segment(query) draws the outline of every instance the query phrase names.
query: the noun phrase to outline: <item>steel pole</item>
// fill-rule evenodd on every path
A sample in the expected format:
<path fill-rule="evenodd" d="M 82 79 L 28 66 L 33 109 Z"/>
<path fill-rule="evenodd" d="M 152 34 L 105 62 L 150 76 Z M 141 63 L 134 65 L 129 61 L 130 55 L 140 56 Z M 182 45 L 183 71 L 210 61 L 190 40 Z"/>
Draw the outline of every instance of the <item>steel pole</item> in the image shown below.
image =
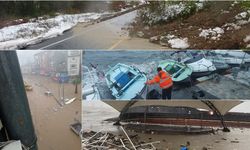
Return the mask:
<path fill-rule="evenodd" d="M 17 55 L 15 51 L 2 51 L 0 54 L 0 117 L 4 126 L 5 126 L 8 136 L 10 140 L 21 140 L 22 144 L 31 150 L 37 150 L 37 143 L 36 145 L 37 138 L 35 134 L 28 102 L 24 85 L 18 60 Z"/>

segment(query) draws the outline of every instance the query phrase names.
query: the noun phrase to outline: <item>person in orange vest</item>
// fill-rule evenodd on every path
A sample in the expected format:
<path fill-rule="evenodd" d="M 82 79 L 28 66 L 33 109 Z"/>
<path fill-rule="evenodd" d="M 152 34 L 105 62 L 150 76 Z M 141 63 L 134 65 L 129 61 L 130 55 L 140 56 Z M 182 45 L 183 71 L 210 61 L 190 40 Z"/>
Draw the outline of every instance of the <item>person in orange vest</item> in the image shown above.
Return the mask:
<path fill-rule="evenodd" d="M 163 71 L 161 67 L 158 67 L 157 70 L 158 74 L 151 80 L 149 80 L 145 83 L 149 85 L 159 83 L 159 85 L 162 90 L 162 99 L 167 99 L 165 98 L 171 99 L 172 92 L 173 82 L 171 77 L 167 72 Z"/>

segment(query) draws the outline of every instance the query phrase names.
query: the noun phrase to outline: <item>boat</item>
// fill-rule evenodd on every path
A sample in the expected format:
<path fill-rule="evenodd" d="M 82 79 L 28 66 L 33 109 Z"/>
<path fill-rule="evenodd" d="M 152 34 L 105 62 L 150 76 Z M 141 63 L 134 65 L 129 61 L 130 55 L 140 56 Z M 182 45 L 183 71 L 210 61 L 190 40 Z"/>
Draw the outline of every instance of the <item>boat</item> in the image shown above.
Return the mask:
<path fill-rule="evenodd" d="M 177 57 L 178 62 L 182 62 L 183 63 L 192 69 L 192 72 L 191 77 L 193 78 L 197 78 L 210 75 L 216 71 L 216 68 L 213 63 L 209 60 L 205 58 L 204 57 L 202 53 L 201 55 L 199 51 L 177 51 L 173 53 L 170 55 L 174 55 L 174 57 Z"/>
<path fill-rule="evenodd" d="M 241 65 L 248 64 L 250 63 L 250 55 L 245 52 L 240 50 L 234 51 L 230 50 L 232 51 L 226 50 L 219 50 L 215 51 L 218 55 L 220 59 L 224 59 L 227 64 L 233 67 L 237 67 Z"/>
<path fill-rule="evenodd" d="M 145 74 L 138 69 L 134 67 L 119 63 L 113 67 L 108 70 L 105 75 L 105 79 L 108 87 L 115 98 L 117 100 L 130 100 L 134 98 L 140 94 L 145 88 L 145 84 L 147 80 L 147 78 Z"/>
<path fill-rule="evenodd" d="M 171 75 L 173 82 L 175 83 L 190 82 L 190 77 L 192 73 L 192 69 L 186 65 L 173 60 L 164 60 L 159 63 L 158 67 L 160 67 Z"/>
<path fill-rule="evenodd" d="M 208 51 L 204 52 L 203 50 L 204 57 L 209 60 L 213 63 L 216 69 L 216 72 L 219 73 L 223 73 L 227 72 L 230 68 L 230 67 L 226 62 L 224 59 L 219 58 L 217 54 L 213 51 Z"/>
<path fill-rule="evenodd" d="M 193 57 L 188 59 L 183 62 L 184 63 L 192 69 L 192 74 L 191 76 L 195 78 L 201 77 L 203 76 L 207 76 L 215 72 L 216 70 L 216 68 L 213 63 L 209 60 L 205 58 L 201 55 L 196 55 L 198 56 L 193 56 Z"/>
<path fill-rule="evenodd" d="M 243 59 L 242 59 L 235 57 L 227 56 L 229 57 L 223 56 L 218 57 L 221 59 L 224 59 L 227 64 L 233 67 L 235 67 L 239 66 L 246 63 L 245 62 Z"/>
<path fill-rule="evenodd" d="M 86 66 L 82 66 L 82 80 L 83 78 L 82 87 L 82 96 L 84 100 L 100 100 L 101 98 L 99 91 L 96 85 L 97 82 L 98 84 L 98 78 L 96 69 L 92 68 L 91 70 Z"/>

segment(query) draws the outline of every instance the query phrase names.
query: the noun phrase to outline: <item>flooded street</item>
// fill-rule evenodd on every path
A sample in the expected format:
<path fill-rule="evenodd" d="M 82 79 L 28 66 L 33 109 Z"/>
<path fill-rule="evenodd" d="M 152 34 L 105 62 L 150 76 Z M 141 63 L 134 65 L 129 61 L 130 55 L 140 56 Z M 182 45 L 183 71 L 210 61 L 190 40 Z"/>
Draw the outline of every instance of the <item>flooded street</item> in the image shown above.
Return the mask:
<path fill-rule="evenodd" d="M 125 131 L 130 135 L 137 135 L 138 140 L 148 142 L 160 141 L 160 144 L 154 144 L 158 150 L 173 150 L 180 149 L 180 145 L 183 144 L 185 145 L 188 140 L 190 143 L 190 149 L 195 150 L 201 150 L 204 146 L 208 149 L 219 150 L 239 150 L 246 149 L 250 146 L 249 142 L 250 134 L 250 129 L 244 128 L 238 129 L 240 128 L 230 128 L 231 132 L 225 132 L 219 131 L 214 134 L 211 133 L 207 134 L 184 134 L 164 133 L 150 132 L 152 133 L 139 132 L 135 132 L 131 129 Z M 104 131 L 110 132 L 116 135 L 120 135 L 125 136 L 122 131 L 118 126 L 113 125 L 114 122 L 108 122 L 103 120 L 115 117 L 118 117 L 119 113 L 103 102 L 101 101 L 83 101 L 82 107 L 83 109 L 83 118 L 82 116 L 83 131 L 87 132 L 88 131 L 93 131 L 97 132 L 100 131 L 106 132 Z"/>
<path fill-rule="evenodd" d="M 70 124 L 80 121 L 81 117 L 81 110 L 80 91 L 78 94 L 74 94 L 74 89 L 75 89 L 73 84 L 64 84 L 65 94 L 65 98 L 71 98 L 76 97 L 77 99 L 73 102 L 67 105 L 60 106 L 55 99 L 51 96 L 47 96 L 44 94 L 48 89 L 54 94 L 56 98 L 58 98 L 59 84 L 54 81 L 48 77 L 29 75 L 24 75 L 23 77 L 25 82 L 33 87 L 33 91 L 27 91 L 27 94 L 31 112 L 36 134 L 38 139 L 37 141 L 39 150 L 59 150 L 80 149 L 80 137 L 75 134 L 70 128 Z"/>

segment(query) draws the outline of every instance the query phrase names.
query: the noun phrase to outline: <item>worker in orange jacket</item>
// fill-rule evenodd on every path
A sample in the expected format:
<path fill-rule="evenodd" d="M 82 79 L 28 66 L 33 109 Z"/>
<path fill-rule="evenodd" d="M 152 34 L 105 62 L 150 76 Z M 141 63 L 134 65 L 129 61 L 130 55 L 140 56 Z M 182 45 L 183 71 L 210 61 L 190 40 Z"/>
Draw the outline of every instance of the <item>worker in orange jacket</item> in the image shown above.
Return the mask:
<path fill-rule="evenodd" d="M 159 85 L 162 90 L 162 99 L 167 99 L 165 98 L 171 99 L 172 92 L 173 82 L 171 77 L 167 72 L 163 71 L 161 67 L 158 67 L 157 70 L 158 74 L 151 80 L 149 80 L 145 83 L 149 85 L 159 83 Z"/>

